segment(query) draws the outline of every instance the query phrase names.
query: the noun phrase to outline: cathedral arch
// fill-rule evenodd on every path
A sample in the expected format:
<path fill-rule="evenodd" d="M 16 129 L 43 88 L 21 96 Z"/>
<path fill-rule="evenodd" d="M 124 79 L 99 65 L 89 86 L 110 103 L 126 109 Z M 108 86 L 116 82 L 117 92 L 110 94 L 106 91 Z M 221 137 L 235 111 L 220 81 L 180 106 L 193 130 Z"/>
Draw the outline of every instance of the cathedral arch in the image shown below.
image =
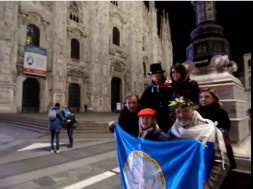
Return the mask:
<path fill-rule="evenodd" d="M 22 104 L 22 112 L 25 113 L 30 113 L 35 112 L 35 113 L 39 112 L 40 106 L 40 97 L 39 99 L 40 91 L 40 85 L 36 78 L 28 78 L 24 81 L 23 82 L 23 87 Z"/>
<path fill-rule="evenodd" d="M 80 104 L 81 89 L 79 84 L 75 83 L 70 83 L 69 87 L 68 88 L 68 107 L 74 112 L 80 112 L 81 102 Z"/>
<path fill-rule="evenodd" d="M 117 103 L 121 103 L 122 98 L 121 96 L 122 86 L 122 82 L 120 78 L 118 77 L 113 77 L 111 81 L 111 111 L 114 112 L 117 110 Z"/>

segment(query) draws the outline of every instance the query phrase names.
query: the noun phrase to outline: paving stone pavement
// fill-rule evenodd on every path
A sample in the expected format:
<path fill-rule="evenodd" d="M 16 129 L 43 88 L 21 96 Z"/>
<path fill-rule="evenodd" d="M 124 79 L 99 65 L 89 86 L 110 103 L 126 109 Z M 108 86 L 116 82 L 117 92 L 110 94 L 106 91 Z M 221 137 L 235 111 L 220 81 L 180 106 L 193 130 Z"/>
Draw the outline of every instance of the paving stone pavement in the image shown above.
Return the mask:
<path fill-rule="evenodd" d="M 66 146 L 68 142 L 66 133 L 62 131 L 61 138 L 61 154 L 49 154 L 48 147 L 20 152 L 16 151 L 20 149 L 37 142 L 45 143 L 49 142 L 49 135 L 43 128 L 41 133 L 36 131 L 29 130 L 24 132 L 20 128 L 9 126 L 5 131 L 0 133 L 0 168 L 3 175 L 12 171 L 7 168 L 3 168 L 5 164 L 17 164 L 17 169 L 22 169 L 26 162 L 32 168 L 24 173 L 12 174 L 6 177 L 0 177 L 0 189 L 60 189 L 83 180 L 117 167 L 116 153 L 113 147 L 114 143 L 113 134 L 109 133 L 106 126 L 109 121 L 113 120 L 117 120 L 119 113 L 81 113 L 75 115 L 79 121 L 87 124 L 82 127 L 93 127 L 93 123 L 97 123 L 99 128 L 103 128 L 101 133 L 80 129 L 76 134 L 74 149 L 69 150 Z M 234 152 L 240 164 L 239 169 L 246 170 L 246 173 L 234 172 L 230 181 L 231 189 L 237 189 L 239 185 L 244 189 L 250 185 L 249 180 L 251 173 L 251 134 L 240 144 L 233 144 Z M 120 189 L 120 179 L 118 173 L 116 175 L 95 184 L 85 187 L 85 189 Z M 41 127 L 47 126 L 47 114 L 20 114 L 6 115 L 0 114 L 0 127 L 5 116 L 10 117 L 15 120 L 22 119 L 34 119 L 39 122 Z M 35 161 L 40 163 L 50 165 L 40 169 L 33 169 Z M 234 178 L 240 178 L 246 185 L 239 184 Z M 49 162 L 56 162 L 62 163 L 53 165 Z M 14 167 L 12 172 L 17 173 Z M 31 126 L 35 122 L 27 125 L 25 126 Z M 91 155 L 84 156 L 86 152 Z M 106 142 L 111 145 L 104 145 Z M 7 171 L 2 172 L 3 169 Z"/>

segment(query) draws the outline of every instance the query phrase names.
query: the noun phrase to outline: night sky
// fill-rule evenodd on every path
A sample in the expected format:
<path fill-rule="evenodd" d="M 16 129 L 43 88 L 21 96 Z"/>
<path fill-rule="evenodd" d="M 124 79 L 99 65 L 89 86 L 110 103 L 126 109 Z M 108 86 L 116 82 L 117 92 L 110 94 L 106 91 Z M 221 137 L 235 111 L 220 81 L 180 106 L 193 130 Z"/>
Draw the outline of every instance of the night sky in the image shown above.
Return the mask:
<path fill-rule="evenodd" d="M 230 44 L 230 48 L 231 60 L 235 61 L 238 65 L 239 69 L 236 75 L 240 74 L 243 70 L 242 63 L 243 65 L 243 54 L 251 52 L 251 30 L 252 16 L 251 12 L 252 2 L 248 1 L 216 1 L 216 16 L 217 24 L 223 27 L 224 38 L 227 39 Z M 191 42 L 190 34 L 192 30 L 196 28 L 195 19 L 195 13 L 190 1 L 156 1 L 156 6 L 158 9 L 158 14 L 160 14 L 164 8 L 164 10 L 169 13 L 169 18 L 173 48 L 173 62 L 181 62 L 185 61 L 186 55 L 186 48 Z"/>

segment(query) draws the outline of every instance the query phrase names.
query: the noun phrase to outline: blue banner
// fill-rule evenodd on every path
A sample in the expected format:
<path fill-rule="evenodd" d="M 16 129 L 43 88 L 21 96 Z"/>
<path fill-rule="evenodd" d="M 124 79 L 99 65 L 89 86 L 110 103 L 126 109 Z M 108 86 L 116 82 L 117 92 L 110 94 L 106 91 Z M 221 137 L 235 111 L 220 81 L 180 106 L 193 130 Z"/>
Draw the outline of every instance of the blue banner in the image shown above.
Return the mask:
<path fill-rule="evenodd" d="M 116 142 L 116 146 L 119 166 L 120 170 L 120 176 L 123 189 L 204 189 L 205 169 L 205 148 L 199 141 L 193 140 L 177 140 L 162 142 L 151 141 L 133 137 L 124 131 L 120 126 L 116 124 L 114 134 Z"/>

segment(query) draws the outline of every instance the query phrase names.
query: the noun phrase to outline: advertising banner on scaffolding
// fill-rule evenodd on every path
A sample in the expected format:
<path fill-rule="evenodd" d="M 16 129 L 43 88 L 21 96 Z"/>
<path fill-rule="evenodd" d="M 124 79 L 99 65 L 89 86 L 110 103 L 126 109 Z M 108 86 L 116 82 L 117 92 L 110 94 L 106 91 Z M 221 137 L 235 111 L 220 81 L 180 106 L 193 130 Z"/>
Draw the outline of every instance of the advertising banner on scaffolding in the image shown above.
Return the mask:
<path fill-rule="evenodd" d="M 40 76 L 44 76 L 44 78 L 47 74 L 47 70 L 46 72 L 47 66 L 47 50 L 43 48 L 37 47 L 31 45 L 27 45 L 25 48 L 24 59 L 24 66 L 23 73 Z"/>

